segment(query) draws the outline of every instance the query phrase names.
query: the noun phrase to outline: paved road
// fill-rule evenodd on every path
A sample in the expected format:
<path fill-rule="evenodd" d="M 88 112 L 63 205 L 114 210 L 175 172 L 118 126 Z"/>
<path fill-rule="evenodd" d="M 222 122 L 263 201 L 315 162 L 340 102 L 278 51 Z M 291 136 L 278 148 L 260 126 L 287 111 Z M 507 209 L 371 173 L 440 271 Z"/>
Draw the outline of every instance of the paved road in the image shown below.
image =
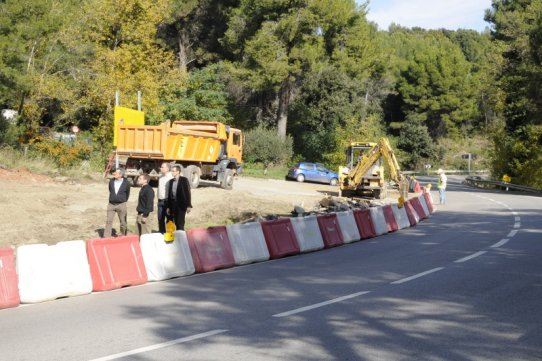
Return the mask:
<path fill-rule="evenodd" d="M 340 360 L 542 360 L 542 203 L 540 198 L 482 191 L 464 187 L 452 180 L 448 192 L 448 204 L 439 207 L 435 214 L 415 227 L 372 239 L 314 253 L 113 291 L 0 310 L 0 360 L 11 360 Z"/>

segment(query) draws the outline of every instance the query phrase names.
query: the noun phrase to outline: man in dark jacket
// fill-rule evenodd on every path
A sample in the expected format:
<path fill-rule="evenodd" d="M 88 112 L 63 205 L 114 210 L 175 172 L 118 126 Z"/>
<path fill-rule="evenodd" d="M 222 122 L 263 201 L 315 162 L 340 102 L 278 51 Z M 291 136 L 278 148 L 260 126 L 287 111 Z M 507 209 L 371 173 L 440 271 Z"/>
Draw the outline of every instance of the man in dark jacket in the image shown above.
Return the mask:
<path fill-rule="evenodd" d="M 115 214 L 118 215 L 120 223 L 120 235 L 126 235 L 127 231 L 127 211 L 126 204 L 128 200 L 130 192 L 130 186 L 128 180 L 124 176 L 125 173 L 123 169 L 118 169 L 113 173 L 114 178 L 109 183 L 109 203 L 107 207 L 107 217 L 103 237 L 111 237 L 112 225 Z"/>
<path fill-rule="evenodd" d="M 137 183 L 141 188 L 139 193 L 137 209 L 137 227 L 139 235 L 151 233 L 148 219 L 149 215 L 153 210 L 154 194 L 152 187 L 148 184 L 150 179 L 149 175 L 144 173 L 138 177 Z"/>
<path fill-rule="evenodd" d="M 172 215 L 177 230 L 184 230 L 185 220 L 186 213 L 190 212 L 192 208 L 191 201 L 191 191 L 188 179 L 181 175 L 181 166 L 176 164 L 172 166 L 172 174 L 174 178 L 168 181 L 166 188 L 167 190 L 167 202 L 168 206 L 167 210 L 167 214 Z"/>

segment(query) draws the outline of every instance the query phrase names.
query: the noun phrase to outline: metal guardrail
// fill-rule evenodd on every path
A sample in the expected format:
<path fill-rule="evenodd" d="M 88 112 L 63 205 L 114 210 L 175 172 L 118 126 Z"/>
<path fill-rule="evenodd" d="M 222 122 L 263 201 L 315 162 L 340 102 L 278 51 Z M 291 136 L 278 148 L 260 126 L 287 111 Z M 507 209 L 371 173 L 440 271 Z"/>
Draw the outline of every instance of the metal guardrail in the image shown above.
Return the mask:
<path fill-rule="evenodd" d="M 509 183 L 498 181 L 489 180 L 483 179 L 479 177 L 467 177 L 463 183 L 476 187 L 485 188 L 494 188 L 503 190 L 507 191 L 512 190 L 524 192 L 533 193 L 538 195 L 542 195 L 542 190 L 540 189 Z"/>

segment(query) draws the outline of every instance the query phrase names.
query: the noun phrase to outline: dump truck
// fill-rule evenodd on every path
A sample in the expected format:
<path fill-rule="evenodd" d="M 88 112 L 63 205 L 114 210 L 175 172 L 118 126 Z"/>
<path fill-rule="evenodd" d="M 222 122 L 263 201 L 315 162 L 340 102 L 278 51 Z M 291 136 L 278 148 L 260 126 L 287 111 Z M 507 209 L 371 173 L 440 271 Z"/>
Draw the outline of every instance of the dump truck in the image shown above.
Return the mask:
<path fill-rule="evenodd" d="M 150 125 L 118 124 L 116 131 L 116 147 L 109 158 L 108 167 L 111 168 L 116 163 L 125 169 L 127 178 L 135 185 L 139 174 L 148 173 L 153 181 L 160 177 L 159 168 L 163 161 L 183 165 L 183 176 L 187 177 L 193 189 L 198 188 L 200 180 L 217 181 L 223 189 L 231 189 L 234 181 L 234 176 L 241 171 L 244 138 L 242 131 L 219 122 L 179 120 L 164 122 L 158 125 Z"/>
<path fill-rule="evenodd" d="M 383 159 L 386 161 L 390 172 L 390 177 L 399 187 L 400 193 L 404 198 L 405 188 L 408 196 L 408 183 L 403 176 L 396 158 L 387 138 L 381 138 L 377 143 L 371 142 L 353 142 L 346 148 L 346 166 L 339 167 L 339 183 L 341 196 L 355 196 L 381 199 L 386 198 L 386 188 Z"/>

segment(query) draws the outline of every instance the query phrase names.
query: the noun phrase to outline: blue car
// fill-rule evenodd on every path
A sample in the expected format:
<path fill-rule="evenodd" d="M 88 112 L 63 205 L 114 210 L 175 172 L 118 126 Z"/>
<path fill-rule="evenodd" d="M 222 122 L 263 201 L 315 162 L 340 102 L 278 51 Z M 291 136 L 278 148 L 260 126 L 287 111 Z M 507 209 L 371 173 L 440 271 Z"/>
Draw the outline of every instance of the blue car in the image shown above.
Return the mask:
<path fill-rule="evenodd" d="M 326 168 L 322 165 L 317 163 L 303 162 L 298 162 L 294 167 L 290 168 L 286 177 L 288 179 L 294 179 L 300 182 L 308 181 L 312 182 L 325 183 L 335 186 L 338 184 L 338 177 L 337 173 L 331 171 Z"/>

